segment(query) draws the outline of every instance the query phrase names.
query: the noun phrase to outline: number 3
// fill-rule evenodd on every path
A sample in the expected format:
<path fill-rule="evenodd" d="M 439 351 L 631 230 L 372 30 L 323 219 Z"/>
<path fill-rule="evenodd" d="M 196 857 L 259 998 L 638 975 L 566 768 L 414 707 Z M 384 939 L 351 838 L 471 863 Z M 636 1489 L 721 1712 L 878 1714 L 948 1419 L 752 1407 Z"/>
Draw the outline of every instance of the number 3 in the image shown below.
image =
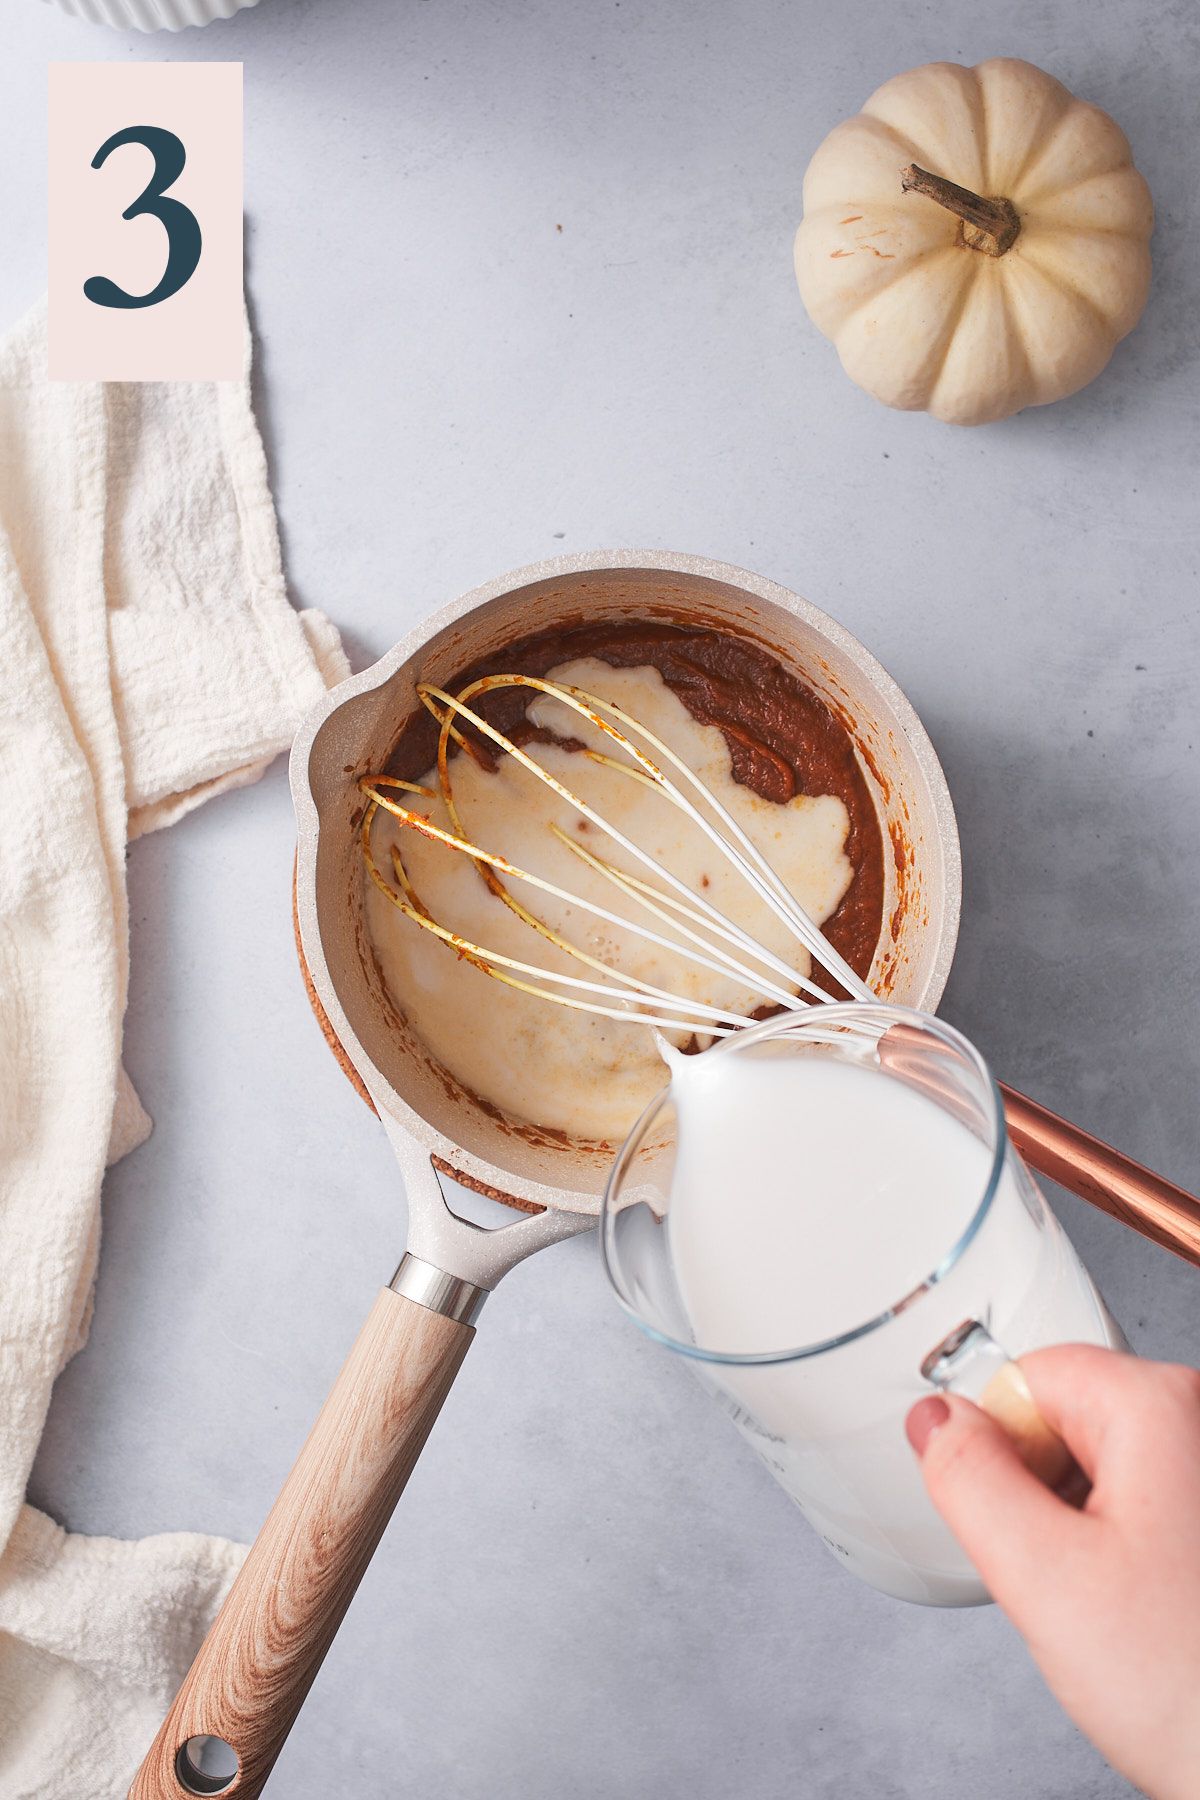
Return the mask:
<path fill-rule="evenodd" d="M 142 308 L 156 305 L 177 293 L 193 275 L 201 255 L 202 239 L 199 223 L 187 206 L 165 193 L 183 171 L 187 155 L 180 139 L 168 130 L 151 126 L 132 126 L 114 134 L 101 146 L 90 165 L 98 171 L 112 151 L 126 144 L 137 143 L 150 150 L 154 158 L 154 171 L 144 190 L 121 215 L 126 221 L 147 213 L 161 221 L 168 238 L 168 254 L 164 273 L 155 288 L 143 295 L 131 295 L 105 276 L 93 276 L 84 283 L 84 296 L 98 305 L 116 308 Z"/>

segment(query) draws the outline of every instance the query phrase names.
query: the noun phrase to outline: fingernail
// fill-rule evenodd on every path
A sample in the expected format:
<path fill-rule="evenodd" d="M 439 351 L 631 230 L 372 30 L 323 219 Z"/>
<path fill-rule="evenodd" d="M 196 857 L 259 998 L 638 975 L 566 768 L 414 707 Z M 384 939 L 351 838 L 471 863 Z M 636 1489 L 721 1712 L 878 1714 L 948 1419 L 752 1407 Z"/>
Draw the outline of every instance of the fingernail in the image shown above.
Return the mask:
<path fill-rule="evenodd" d="M 919 1400 L 909 1411 L 905 1424 L 906 1433 L 911 1446 L 918 1457 L 923 1457 L 931 1436 L 947 1422 L 950 1416 L 950 1409 L 946 1401 L 938 1394 Z"/>

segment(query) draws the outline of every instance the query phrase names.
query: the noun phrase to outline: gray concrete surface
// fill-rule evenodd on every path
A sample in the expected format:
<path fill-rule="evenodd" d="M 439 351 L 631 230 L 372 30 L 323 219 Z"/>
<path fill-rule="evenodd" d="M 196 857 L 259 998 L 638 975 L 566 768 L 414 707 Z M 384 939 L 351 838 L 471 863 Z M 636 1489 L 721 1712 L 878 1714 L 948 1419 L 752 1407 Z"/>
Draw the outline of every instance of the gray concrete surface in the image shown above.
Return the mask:
<path fill-rule="evenodd" d="M 1197 210 L 1192 137 L 1200 42 L 1194 8 L 1149 0 L 1019 0 L 1012 5 L 707 0 L 278 0 L 181 41 L 114 36 L 26 0 L 6 15 L 1 319 L 13 318 L 44 287 L 43 66 L 51 58 L 243 58 L 246 68 L 249 269 L 260 348 L 259 397 L 295 599 L 329 609 L 361 665 L 444 598 L 510 565 L 594 545 L 661 545 L 743 562 L 806 593 L 862 637 L 909 691 L 941 752 L 961 819 L 967 878 L 961 949 L 944 1008 L 1010 1078 L 1183 1181 L 1200 1179 L 1195 904 L 1200 862 L 1195 498 Z M 1105 1800 L 1128 1791 L 1059 1713 L 997 1611 L 939 1615 L 877 1597 L 838 1570 L 688 1375 L 638 1336 L 610 1303 L 589 1241 L 528 1264 L 502 1290 L 270 1788 L 288 1800 L 416 1795 L 477 1800 L 951 1800 Z M 73 1528 L 125 1535 L 188 1527 L 251 1536 L 404 1234 L 402 1197 L 382 1134 L 349 1089 L 311 1022 L 293 960 L 289 907 L 292 825 L 282 766 L 261 783 L 132 848 L 133 971 L 126 1059 L 157 1126 L 152 1141 L 110 1176 L 96 1318 L 90 1344 L 59 1382 L 32 1497 Z M 1101 380 L 1074 400 L 971 434 L 884 410 L 849 384 L 799 307 L 788 260 L 805 162 L 826 130 L 889 74 L 936 56 L 971 62 L 997 52 L 1026 55 L 1117 114 L 1157 197 L 1156 278 L 1147 317 Z M 1138 1347 L 1197 1359 L 1195 1274 L 1072 1200 L 1055 1202 Z"/>

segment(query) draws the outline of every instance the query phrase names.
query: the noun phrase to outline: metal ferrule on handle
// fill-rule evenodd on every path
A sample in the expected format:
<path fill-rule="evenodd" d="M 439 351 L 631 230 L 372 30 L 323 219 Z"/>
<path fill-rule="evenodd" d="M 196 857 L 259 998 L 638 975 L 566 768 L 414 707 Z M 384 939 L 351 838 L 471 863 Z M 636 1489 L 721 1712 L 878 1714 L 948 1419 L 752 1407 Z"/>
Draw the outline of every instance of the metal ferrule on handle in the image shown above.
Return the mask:
<path fill-rule="evenodd" d="M 390 1290 L 441 1316 L 472 1326 L 476 1323 L 489 1290 L 453 1275 L 406 1251 L 389 1285 Z"/>

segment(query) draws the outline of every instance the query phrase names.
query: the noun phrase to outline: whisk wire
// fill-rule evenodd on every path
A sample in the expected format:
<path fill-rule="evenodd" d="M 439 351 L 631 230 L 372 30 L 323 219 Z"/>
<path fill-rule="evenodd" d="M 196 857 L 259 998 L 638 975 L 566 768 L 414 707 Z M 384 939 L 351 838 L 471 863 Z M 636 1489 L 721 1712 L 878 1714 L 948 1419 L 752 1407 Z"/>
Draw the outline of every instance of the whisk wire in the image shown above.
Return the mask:
<path fill-rule="evenodd" d="M 364 777 L 358 785 L 370 800 L 421 835 L 444 844 L 515 879 L 526 881 L 568 904 L 580 908 L 614 926 L 634 934 L 719 975 L 728 976 L 730 970 L 711 957 L 678 942 L 512 863 L 509 859 L 440 828 L 423 815 L 414 813 L 376 790 L 386 778 Z M 428 914 L 401 904 L 400 910 L 474 962 L 505 964 L 512 961 L 495 950 L 477 945 L 440 925 Z M 376 885 L 399 905 L 399 901 L 382 877 L 367 841 L 368 866 Z M 554 933 L 552 939 L 558 947 L 585 961 L 595 961 Z M 530 965 L 517 965 L 543 978 L 565 980 L 555 972 Z M 762 982 L 749 971 L 743 971 L 747 985 L 758 991 Z M 700 1003 L 690 1000 L 678 1004 L 700 1011 Z M 727 1011 L 712 1009 L 715 1018 L 730 1017 Z M 364 815 L 364 835 L 373 821 Z M 655 990 L 661 998 L 665 991 Z M 706 1024 L 696 1029 L 710 1029 Z"/>
<path fill-rule="evenodd" d="M 735 1011 L 692 1000 L 684 1001 L 633 976 L 625 978 L 640 991 L 630 991 L 609 983 L 596 983 L 516 959 L 501 952 L 476 946 L 434 919 L 416 893 L 397 853 L 393 848 L 393 864 L 404 893 L 400 896 L 389 886 L 379 870 L 370 843 L 371 825 L 381 802 L 372 802 L 362 824 L 365 862 L 371 879 L 393 906 L 465 958 L 506 985 L 546 1000 L 625 1021 L 635 1017 L 643 1024 L 723 1036 L 752 1025 L 756 1021 Z M 624 1001 L 627 1005 L 619 1009 L 577 1001 L 502 974 L 501 967 L 520 971 L 584 991 Z M 642 1004 L 646 998 L 657 998 L 687 1013 L 687 1017 L 668 1019 L 641 1013 L 635 1015 L 626 1010 L 629 1004 Z M 705 1024 L 697 1025 L 692 1022 L 691 1013 L 705 1014 Z"/>
<path fill-rule="evenodd" d="M 369 801 L 361 825 L 364 858 L 373 883 L 402 913 L 482 971 L 520 992 L 614 1020 L 707 1036 L 726 1036 L 756 1022 L 734 1009 L 680 996 L 628 972 L 615 979 L 611 966 L 573 943 L 510 893 L 501 876 L 526 884 L 725 979 L 734 979 L 765 1003 L 796 1011 L 834 998 L 682 881 L 469 704 L 477 695 L 512 686 L 533 688 L 589 721 L 634 760 L 636 767 L 585 745 L 582 752 L 590 761 L 656 789 L 701 831 L 794 938 L 854 996 L 872 998 L 870 991 L 832 947 L 738 823 L 694 771 L 647 727 L 615 704 L 581 689 L 534 676 L 507 674 L 481 677 L 454 695 L 432 683 L 418 683 L 417 694 L 438 724 L 437 766 L 439 791 L 392 776 L 363 776 L 358 785 Z M 457 809 L 448 756 L 452 743 L 481 763 L 484 757 L 458 723 L 469 724 L 659 879 L 652 883 L 592 853 L 551 820 L 548 828 L 578 859 L 675 934 L 671 937 L 550 881 L 471 841 Z M 375 818 L 381 808 L 406 827 L 471 859 L 488 887 L 521 922 L 559 950 L 604 978 L 600 982 L 531 963 L 473 942 L 436 920 L 413 887 L 397 845 L 390 852 L 398 893 L 379 871 L 370 842 Z M 714 825 L 628 732 L 634 732 L 684 778 L 724 828 Z M 442 801 L 451 830 L 389 796 L 385 788 Z M 659 1006 L 672 1016 L 646 1010 Z"/>
<path fill-rule="evenodd" d="M 665 868 L 513 742 L 465 703 L 465 697 L 511 685 L 528 686 L 566 704 L 628 750 L 659 790 L 703 832 L 809 951 L 841 962 L 729 814 L 679 758 L 650 731 L 616 707 L 581 689 L 570 688 L 532 676 L 507 675 L 485 677 L 465 687 L 458 698 L 428 683 L 421 686 L 476 727 L 592 823 L 604 831 L 647 868 L 661 876 L 679 894 L 693 900 L 711 920 L 733 936 L 748 954 L 770 962 L 795 983 L 805 979 L 778 959 L 773 959 L 756 940 Z M 764 879 L 735 846 L 727 842 L 674 785 L 653 760 L 599 714 L 601 706 L 635 728 L 693 783 L 766 871 L 773 886 L 771 892 L 764 891 Z M 439 772 L 442 776 L 445 727 L 439 750 Z M 857 979 L 845 964 L 852 981 Z"/>
<path fill-rule="evenodd" d="M 760 879 L 753 881 L 729 843 L 716 834 L 675 789 L 672 795 L 742 871 L 780 918 L 793 930 L 810 954 L 816 955 L 851 993 L 870 999 L 875 997 L 828 942 L 751 839 L 693 769 L 646 726 L 616 704 L 574 687 L 561 689 L 585 703 L 581 710 L 602 709 L 639 734 L 683 776 L 720 820 Z M 636 755 L 636 748 L 617 732 L 618 739 Z M 759 880 L 771 891 L 774 901 L 761 891 Z"/>
<path fill-rule="evenodd" d="M 668 917 L 668 911 L 689 917 L 701 925 L 709 926 L 710 922 L 693 908 L 594 855 L 553 824 L 551 831 L 576 856 L 633 900 L 667 923 L 689 940 L 707 946 L 728 969 L 731 974 L 757 989 L 765 999 L 772 999 L 783 1005 L 792 1004 L 796 995 L 755 974 L 717 946 Z M 832 998 L 806 977 L 802 977 L 774 958 L 760 946 L 754 946 L 763 961 L 772 962 L 803 989 L 810 991 L 814 998 L 826 1001 Z"/>

